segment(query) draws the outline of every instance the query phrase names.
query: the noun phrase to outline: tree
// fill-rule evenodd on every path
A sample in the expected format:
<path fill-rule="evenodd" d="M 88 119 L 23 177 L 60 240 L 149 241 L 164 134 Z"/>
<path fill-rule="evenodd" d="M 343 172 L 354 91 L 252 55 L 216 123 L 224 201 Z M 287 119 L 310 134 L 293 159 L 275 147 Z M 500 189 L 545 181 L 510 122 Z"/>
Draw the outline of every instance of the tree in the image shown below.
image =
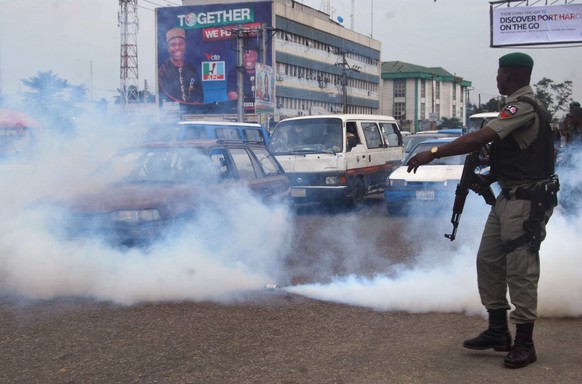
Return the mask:
<path fill-rule="evenodd" d="M 573 85 L 572 81 L 567 81 L 557 84 L 552 80 L 544 77 L 534 85 L 535 93 L 536 97 L 543 101 L 547 106 L 549 111 L 553 116 L 562 111 L 567 111 L 569 107 L 569 103 L 571 102 L 572 86 Z"/>
<path fill-rule="evenodd" d="M 25 99 L 29 104 L 31 111 L 35 114 L 43 121 L 46 126 L 52 126 L 62 131 L 70 131 L 73 127 L 72 123 L 78 110 L 74 104 L 77 102 L 85 101 L 87 96 L 87 88 L 83 85 L 73 85 L 58 76 L 50 70 L 46 72 L 38 72 L 37 76 L 22 80 L 23 85 L 30 89 L 25 94 Z"/>
<path fill-rule="evenodd" d="M 494 97 L 496 98 L 492 98 L 484 104 L 479 105 L 481 106 L 472 105 L 471 108 L 471 114 L 481 113 L 486 112 L 498 112 L 500 109 L 501 105 L 503 105 L 505 98 L 503 97 Z"/>
<path fill-rule="evenodd" d="M 155 95 L 151 94 L 146 90 L 137 90 L 137 87 L 131 84 L 128 88 L 129 92 L 128 93 L 130 97 L 128 101 L 130 104 L 141 103 L 155 103 Z M 114 96 L 114 104 L 121 104 L 124 99 L 124 94 L 122 90 L 118 88 L 118 95 Z"/>
<path fill-rule="evenodd" d="M 459 119 L 455 117 L 451 118 L 442 117 L 442 122 L 438 125 L 437 129 L 448 128 L 462 128 L 463 124 Z"/>
<path fill-rule="evenodd" d="M 87 91 L 84 85 L 72 85 L 66 80 L 58 77 L 56 74 L 49 70 L 48 72 L 38 72 L 36 77 L 32 77 L 28 79 L 21 80 L 21 83 L 32 90 L 24 93 L 27 101 L 32 103 L 34 107 L 36 107 L 43 111 L 65 104 L 72 104 L 86 99 Z"/>

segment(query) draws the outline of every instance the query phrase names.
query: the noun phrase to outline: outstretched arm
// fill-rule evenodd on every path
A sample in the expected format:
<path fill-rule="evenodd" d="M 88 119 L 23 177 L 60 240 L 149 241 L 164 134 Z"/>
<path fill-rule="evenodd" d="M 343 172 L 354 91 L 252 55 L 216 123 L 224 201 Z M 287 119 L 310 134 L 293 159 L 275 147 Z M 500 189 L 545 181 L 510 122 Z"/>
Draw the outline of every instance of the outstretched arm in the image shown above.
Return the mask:
<path fill-rule="evenodd" d="M 424 151 L 417 154 L 409 160 L 407 171 L 415 173 L 419 166 L 427 164 L 436 158 L 445 157 L 463 154 L 467 154 L 476 151 L 487 143 L 499 140 L 498 134 L 492 129 L 488 127 L 485 127 L 480 130 L 463 135 L 451 142 L 443 145 L 438 148 L 438 152 L 434 154 L 429 151 Z"/>

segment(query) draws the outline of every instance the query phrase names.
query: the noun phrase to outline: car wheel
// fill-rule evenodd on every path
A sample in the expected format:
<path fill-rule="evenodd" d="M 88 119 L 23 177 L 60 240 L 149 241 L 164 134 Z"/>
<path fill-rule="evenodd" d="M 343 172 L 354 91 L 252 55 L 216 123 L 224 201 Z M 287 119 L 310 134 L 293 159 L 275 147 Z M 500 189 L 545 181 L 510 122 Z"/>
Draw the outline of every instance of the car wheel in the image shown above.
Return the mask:
<path fill-rule="evenodd" d="M 351 198 L 348 200 L 347 205 L 350 208 L 355 209 L 360 208 L 363 204 L 365 199 L 364 188 L 364 184 L 360 178 L 356 178 L 353 182 L 351 189 Z"/>

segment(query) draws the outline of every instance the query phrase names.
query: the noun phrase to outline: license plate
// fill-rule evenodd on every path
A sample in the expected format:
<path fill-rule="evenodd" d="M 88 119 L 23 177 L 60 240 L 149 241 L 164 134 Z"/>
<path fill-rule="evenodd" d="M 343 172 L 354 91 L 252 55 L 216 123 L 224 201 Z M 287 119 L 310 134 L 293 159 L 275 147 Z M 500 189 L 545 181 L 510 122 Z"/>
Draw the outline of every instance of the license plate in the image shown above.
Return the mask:
<path fill-rule="evenodd" d="M 416 199 L 419 200 L 434 200 L 435 198 L 435 194 L 434 190 L 420 190 L 416 191 Z"/>
<path fill-rule="evenodd" d="M 306 197 L 306 189 L 302 188 L 294 188 L 296 189 L 291 189 L 291 196 L 294 197 Z"/>

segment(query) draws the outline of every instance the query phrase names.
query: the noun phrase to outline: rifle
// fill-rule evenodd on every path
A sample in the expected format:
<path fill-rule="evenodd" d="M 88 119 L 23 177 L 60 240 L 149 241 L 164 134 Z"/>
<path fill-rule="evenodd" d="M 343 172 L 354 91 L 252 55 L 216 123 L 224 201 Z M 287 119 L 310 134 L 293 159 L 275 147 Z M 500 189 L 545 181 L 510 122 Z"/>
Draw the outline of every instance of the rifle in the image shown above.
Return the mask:
<path fill-rule="evenodd" d="M 479 156 L 479 151 L 470 153 L 466 156 L 461 178 L 455 190 L 455 197 L 451 222 L 453 225 L 453 230 L 451 234 L 445 234 L 445 237 L 452 241 L 456 238 L 456 233 L 459 222 L 471 184 L 476 184 L 480 185 L 480 194 L 488 205 L 494 205 L 496 199 L 490 185 L 487 185 L 475 172 L 476 167 L 482 164 L 482 162 Z"/>

